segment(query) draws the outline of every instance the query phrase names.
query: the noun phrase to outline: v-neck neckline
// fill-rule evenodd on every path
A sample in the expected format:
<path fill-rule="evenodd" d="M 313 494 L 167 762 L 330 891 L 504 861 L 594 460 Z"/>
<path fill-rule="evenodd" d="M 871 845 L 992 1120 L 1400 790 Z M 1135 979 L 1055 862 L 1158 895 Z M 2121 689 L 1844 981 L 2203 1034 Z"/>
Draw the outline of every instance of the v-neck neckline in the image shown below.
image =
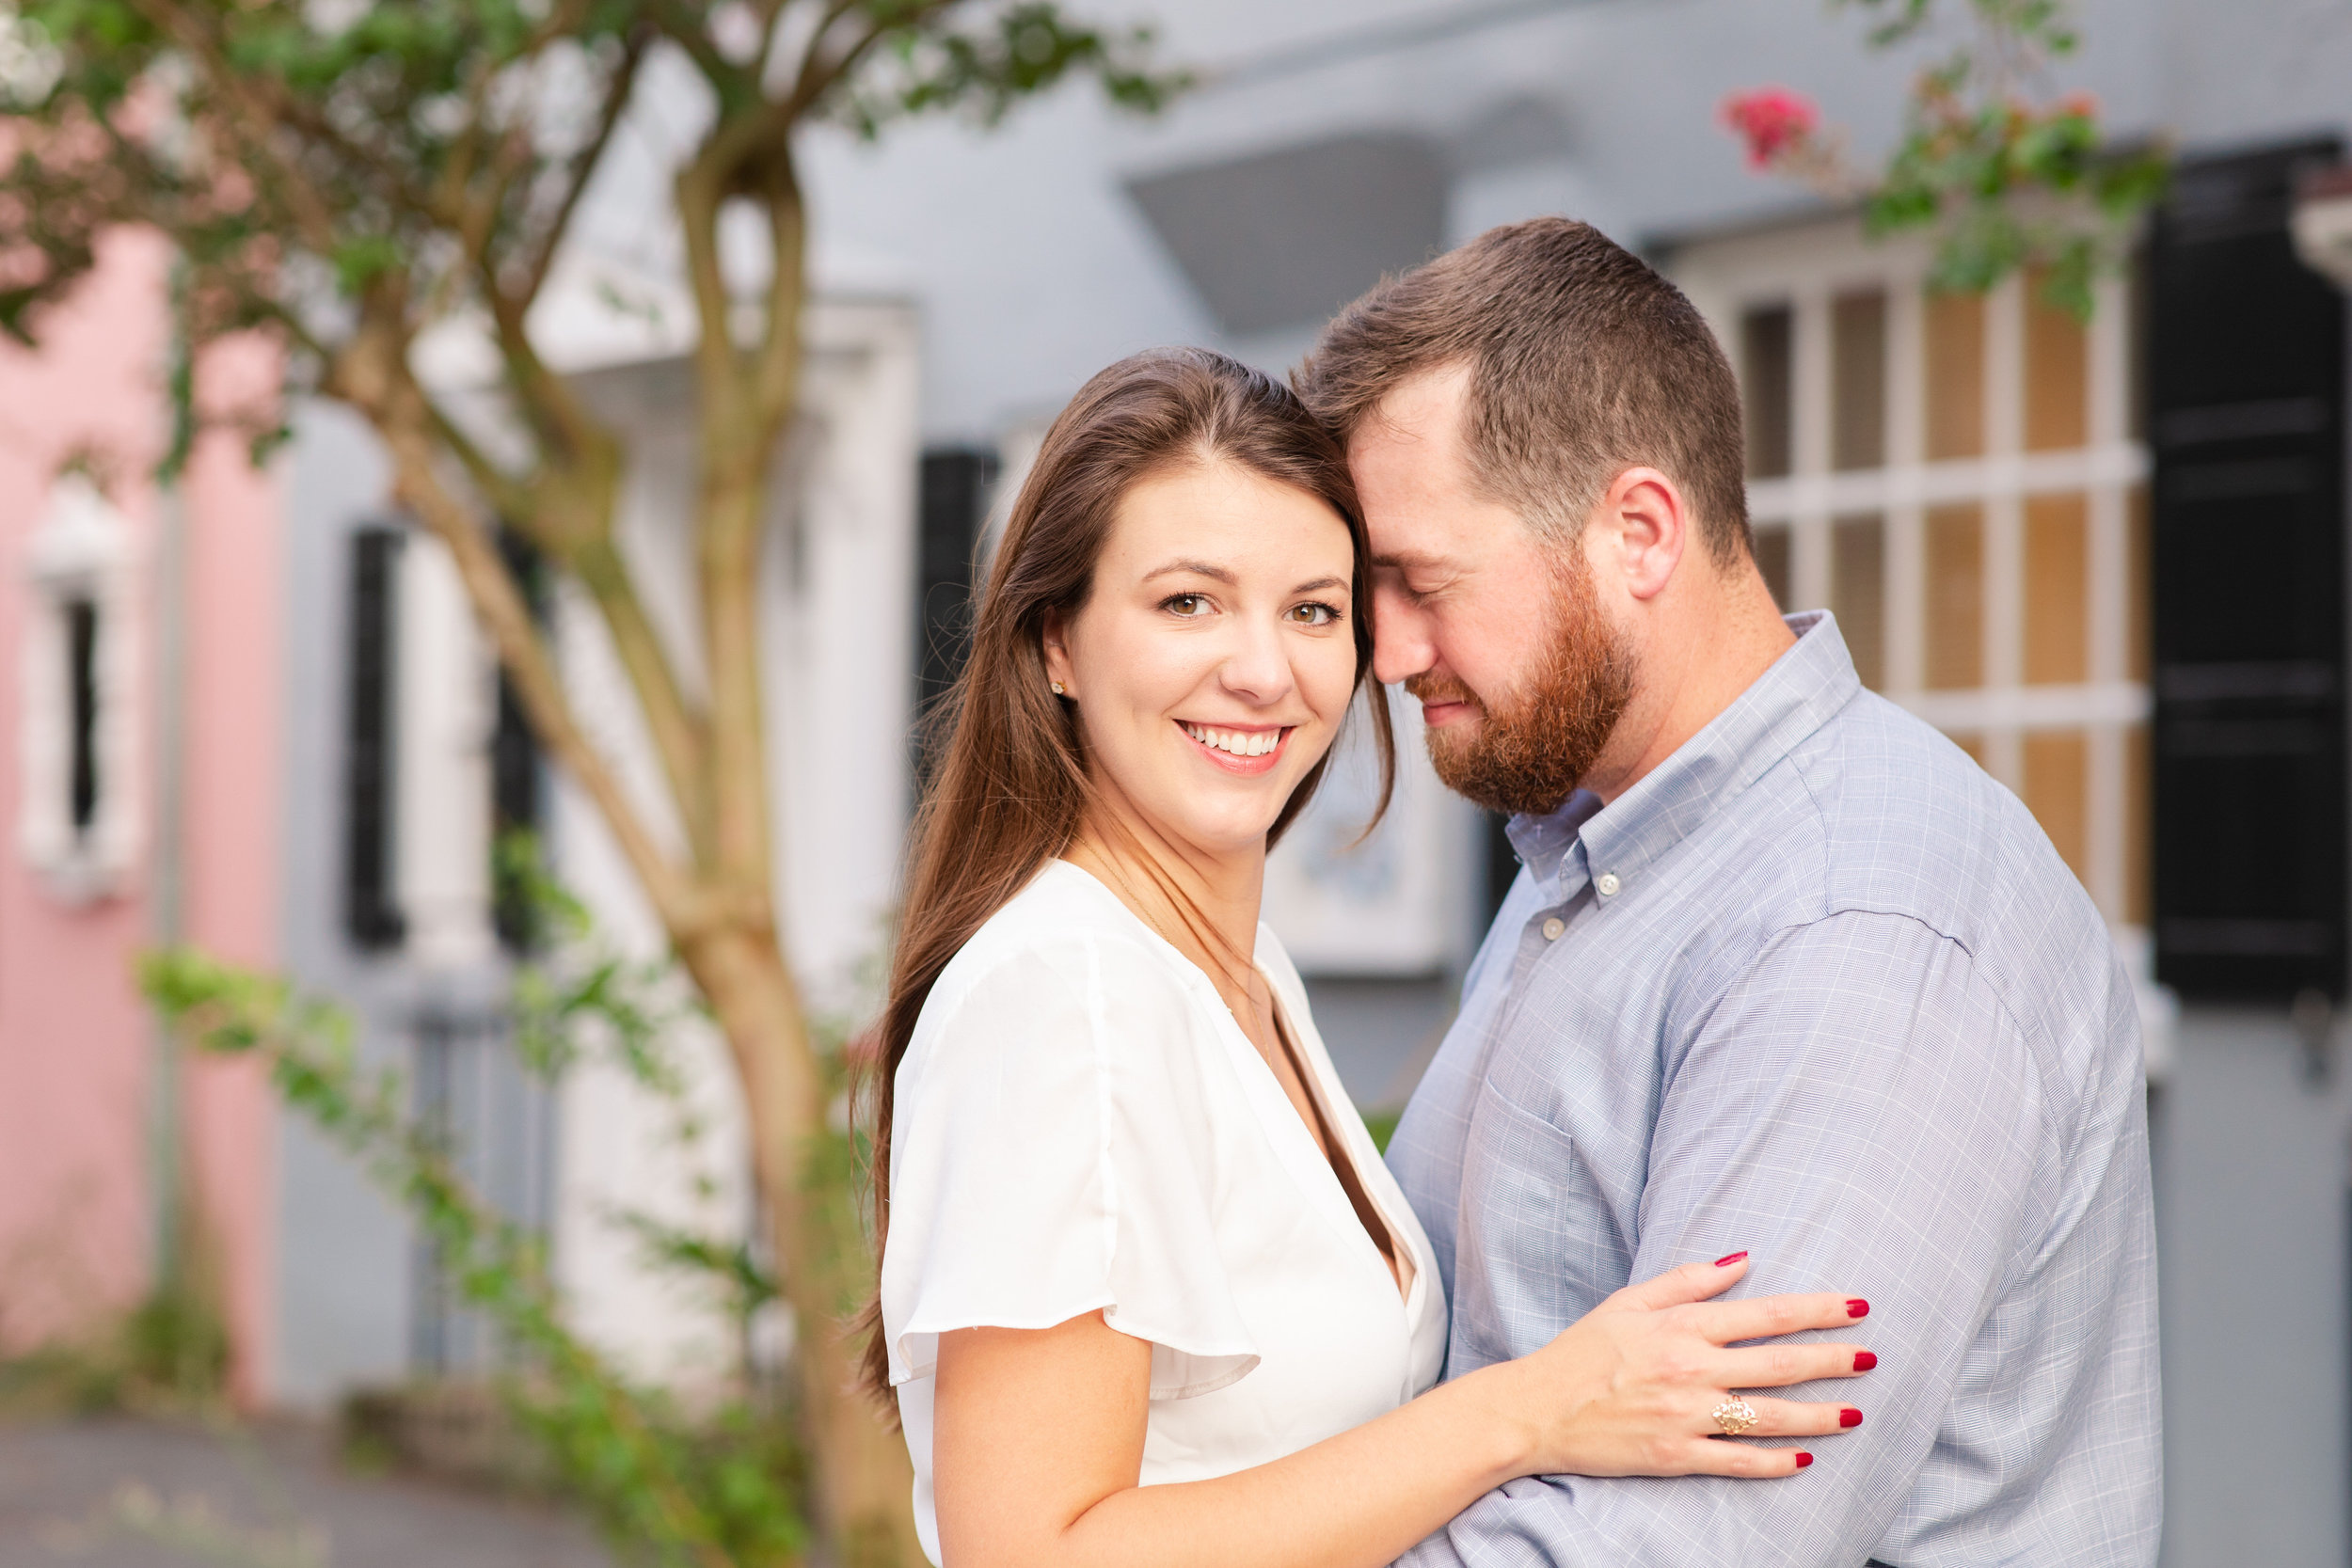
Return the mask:
<path fill-rule="evenodd" d="M 1281 1084 L 1279 1074 L 1248 1035 L 1206 973 L 1118 896 L 1117 893 L 1087 868 L 1057 856 L 1051 863 L 1079 875 L 1126 919 L 1165 959 L 1174 961 L 1186 983 L 1206 995 L 1213 1022 L 1235 1059 L 1244 1089 L 1275 1152 L 1313 1207 L 1363 1248 L 1390 1297 L 1397 1302 L 1410 1333 L 1428 1270 L 1367 1175 L 1346 1125 L 1332 1114 L 1319 1060 L 1311 1060 L 1302 1044 L 1296 1053 L 1302 1089 L 1312 1098 L 1339 1148 L 1335 1156 L 1347 1160 L 1370 1204 L 1389 1230 L 1391 1243 L 1413 1266 L 1412 1280 L 1401 1283 L 1350 1200 L 1340 1174 Z M 1292 1022 L 1279 987 L 1258 960 L 1263 934 L 1262 926 L 1251 955 L 1252 971 L 1265 980 L 1277 1015 L 1277 1025 L 1303 1043 L 1304 1036 Z"/>

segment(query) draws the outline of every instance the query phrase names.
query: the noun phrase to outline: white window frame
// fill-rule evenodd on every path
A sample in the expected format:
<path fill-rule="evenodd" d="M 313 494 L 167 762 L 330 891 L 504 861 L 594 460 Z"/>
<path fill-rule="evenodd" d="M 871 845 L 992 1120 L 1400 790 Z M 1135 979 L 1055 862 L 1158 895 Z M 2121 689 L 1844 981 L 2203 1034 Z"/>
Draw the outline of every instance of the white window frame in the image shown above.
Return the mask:
<path fill-rule="evenodd" d="M 138 713 L 141 692 L 137 609 L 139 604 L 136 536 L 129 521 L 88 477 L 74 470 L 57 477 L 51 488 L 41 518 L 28 538 L 24 560 L 28 605 L 22 633 L 19 850 L 58 901 L 77 908 L 124 891 L 145 845 Z M 97 624 L 94 651 L 96 796 L 88 824 L 78 829 L 73 820 L 70 607 L 79 601 L 94 605 Z"/>
<path fill-rule="evenodd" d="M 2129 495 L 2151 472 L 2148 447 L 2130 431 L 2131 314 L 2128 285 L 2119 277 L 2099 279 L 2087 347 L 2088 420 L 2085 448 L 2047 453 L 2024 451 L 2025 283 L 2012 275 L 1986 297 L 1982 457 L 1929 462 L 1925 459 L 1925 293 L 1932 253 L 1921 241 L 1868 242 L 1857 219 L 1843 217 L 1692 242 L 1675 249 L 1670 269 L 1726 345 L 1738 345 L 1744 312 L 1781 304 L 1792 309 L 1791 473 L 1748 484 L 1751 517 L 1759 533 L 1784 528 L 1789 534 L 1789 594 L 1795 607 L 1830 602 L 1831 521 L 1837 516 L 1875 513 L 1883 519 L 1884 694 L 1943 730 L 1979 737 L 1987 771 L 2022 794 L 2024 737 L 2033 730 L 2081 729 L 2088 736 L 2084 884 L 2127 949 L 2145 948 L 2146 931 L 2124 921 L 2128 860 L 2127 733 L 2152 713 L 2150 687 L 2131 673 Z M 2042 493 L 2086 495 L 2089 539 L 2086 681 L 2070 686 L 2025 685 L 2021 668 L 2025 499 Z M 1925 688 L 1925 519 L 1929 508 L 1953 502 L 1983 505 L 1983 686 L 1964 691 Z M 1885 467 L 1840 473 L 1831 470 L 1831 309 L 1841 293 L 1883 289 L 1887 332 Z"/>

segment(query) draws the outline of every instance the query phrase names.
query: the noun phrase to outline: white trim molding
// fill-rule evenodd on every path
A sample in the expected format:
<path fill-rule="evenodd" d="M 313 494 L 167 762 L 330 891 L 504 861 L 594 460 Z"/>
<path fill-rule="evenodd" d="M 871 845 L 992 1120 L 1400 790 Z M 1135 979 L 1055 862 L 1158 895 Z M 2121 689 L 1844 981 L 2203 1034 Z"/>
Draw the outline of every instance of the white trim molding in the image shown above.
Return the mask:
<path fill-rule="evenodd" d="M 18 848 L 54 895 L 69 905 L 80 906 L 123 891 L 144 847 L 138 716 L 141 699 L 136 546 L 131 524 L 87 476 L 70 471 L 54 482 L 43 515 L 29 537 L 25 557 L 26 614 L 23 633 Z M 87 658 L 90 701 L 86 739 L 77 735 L 76 619 L 80 609 L 89 619 Z M 76 751 L 86 744 L 91 778 L 87 803 L 76 802 Z"/>

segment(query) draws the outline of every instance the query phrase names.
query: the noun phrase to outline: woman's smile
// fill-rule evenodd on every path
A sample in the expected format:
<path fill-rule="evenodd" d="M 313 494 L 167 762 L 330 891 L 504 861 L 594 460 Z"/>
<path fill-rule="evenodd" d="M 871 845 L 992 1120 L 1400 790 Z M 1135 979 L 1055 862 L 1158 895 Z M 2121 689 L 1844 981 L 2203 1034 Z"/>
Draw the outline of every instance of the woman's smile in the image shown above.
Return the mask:
<path fill-rule="evenodd" d="M 1200 724 L 1180 719 L 1176 722 L 1195 748 L 1216 767 L 1239 776 L 1256 776 L 1273 771 L 1280 763 L 1287 741 L 1295 726 L 1247 726 Z"/>

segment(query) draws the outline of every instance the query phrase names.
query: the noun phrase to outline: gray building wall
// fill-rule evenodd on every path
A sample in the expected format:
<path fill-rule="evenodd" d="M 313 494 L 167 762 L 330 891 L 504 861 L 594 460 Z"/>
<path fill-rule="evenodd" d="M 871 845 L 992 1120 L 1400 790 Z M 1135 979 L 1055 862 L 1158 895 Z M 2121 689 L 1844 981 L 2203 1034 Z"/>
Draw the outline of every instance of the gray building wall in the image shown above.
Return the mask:
<path fill-rule="evenodd" d="M 341 896 L 346 670 L 342 657 L 348 604 L 349 535 L 363 525 L 381 521 L 386 472 L 379 450 L 354 416 L 340 407 L 311 404 L 296 407 L 287 494 L 287 663 L 283 738 L 287 811 L 281 861 L 284 956 L 289 971 L 305 990 L 359 1004 L 363 1059 L 406 1066 L 405 1043 L 375 970 L 345 942 Z M 294 1405 L 321 1406 L 352 1384 L 399 1377 L 408 1364 L 408 1239 L 405 1223 L 347 1159 L 316 1137 L 298 1117 L 279 1117 L 279 1235 L 294 1243 L 279 1247 L 278 1339 L 273 1381 L 280 1398 Z"/>
<path fill-rule="evenodd" d="M 2167 1437 L 2167 1568 L 2212 1568 L 2239 1563 L 2343 1564 L 2352 1553 L 2352 1464 L 2347 1299 L 2352 1256 L 2347 1250 L 2347 1156 L 2352 1154 L 2352 1098 L 2340 1025 L 2329 1025 L 2326 1080 L 2311 1079 L 2307 1044 L 2282 1014 L 2189 1008 L 2182 1019 L 2168 1076 L 2153 1096 L 2151 1130 L 2157 1199 Z"/>

